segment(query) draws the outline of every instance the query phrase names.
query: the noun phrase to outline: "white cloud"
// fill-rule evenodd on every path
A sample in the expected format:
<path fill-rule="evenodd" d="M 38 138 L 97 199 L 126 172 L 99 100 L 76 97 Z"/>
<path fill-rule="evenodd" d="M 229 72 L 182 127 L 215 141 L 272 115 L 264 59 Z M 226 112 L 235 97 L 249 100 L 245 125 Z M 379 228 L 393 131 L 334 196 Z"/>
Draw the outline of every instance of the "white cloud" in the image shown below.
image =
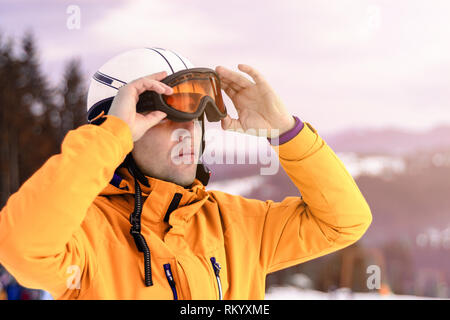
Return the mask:
<path fill-rule="evenodd" d="M 3 21 L 29 21 L 34 30 L 38 30 L 42 57 L 46 63 L 65 60 L 79 55 L 90 74 L 114 54 L 136 47 L 157 46 L 173 49 L 183 54 L 196 65 L 213 67 L 219 64 L 237 70 L 237 63 L 246 63 L 254 66 L 266 77 L 285 103 L 289 111 L 328 130 L 359 124 L 376 126 L 383 122 L 414 128 L 418 125 L 427 126 L 450 118 L 448 79 L 450 68 L 450 25 L 448 18 L 450 4 L 449 0 L 434 0 L 432 4 L 424 0 L 342 0 L 298 0 L 262 1 L 257 7 L 251 2 L 232 0 L 226 2 L 193 0 L 188 2 L 183 0 L 144 0 L 124 1 L 79 2 L 82 12 L 81 30 L 71 31 L 64 28 L 65 6 L 48 6 L 49 1 L 35 12 L 41 19 L 29 19 L 29 13 L 17 10 L 3 17 Z M 425 114 L 417 111 L 429 108 L 437 112 Z M 231 114 L 235 115 L 230 101 L 226 98 Z"/>
<path fill-rule="evenodd" d="M 107 11 L 105 15 L 90 26 L 89 31 L 92 38 L 101 39 L 102 43 L 110 47 L 131 47 L 154 46 L 184 48 L 195 47 L 199 48 L 212 46 L 228 41 L 238 41 L 239 34 L 217 26 L 214 21 L 215 17 L 205 11 L 197 10 L 184 2 L 153 0 L 138 0 L 126 2 L 121 6 Z"/>

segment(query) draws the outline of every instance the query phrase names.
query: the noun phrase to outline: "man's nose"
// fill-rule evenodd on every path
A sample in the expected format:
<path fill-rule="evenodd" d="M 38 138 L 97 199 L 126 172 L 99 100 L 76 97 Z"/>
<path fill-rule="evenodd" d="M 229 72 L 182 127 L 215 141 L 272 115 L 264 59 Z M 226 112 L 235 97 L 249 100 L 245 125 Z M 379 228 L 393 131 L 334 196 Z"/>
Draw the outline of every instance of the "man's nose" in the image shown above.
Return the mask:
<path fill-rule="evenodd" d="M 180 124 L 180 127 L 190 131 L 191 132 L 193 131 L 195 124 L 195 120 L 192 120 L 190 121 L 181 122 Z"/>
<path fill-rule="evenodd" d="M 199 131 L 202 125 L 201 120 L 200 121 L 197 117 L 196 119 L 189 121 L 181 122 L 178 124 L 178 128 L 180 128 L 184 129 L 188 131 L 192 134 L 195 132 Z"/>
<path fill-rule="evenodd" d="M 186 138 L 191 138 L 192 140 L 194 133 L 195 135 L 195 130 L 194 130 L 196 123 L 197 120 L 193 120 L 189 121 L 186 121 L 177 123 L 177 129 L 181 129 L 186 130 L 185 133 L 180 133 L 178 136 L 178 140 L 180 141 Z"/>

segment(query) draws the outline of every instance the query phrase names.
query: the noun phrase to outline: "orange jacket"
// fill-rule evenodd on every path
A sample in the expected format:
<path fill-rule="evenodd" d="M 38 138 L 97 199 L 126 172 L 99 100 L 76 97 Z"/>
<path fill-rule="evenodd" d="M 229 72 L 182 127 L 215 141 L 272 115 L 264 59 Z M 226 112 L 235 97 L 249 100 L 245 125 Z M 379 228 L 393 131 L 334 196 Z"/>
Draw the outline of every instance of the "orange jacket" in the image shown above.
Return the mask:
<path fill-rule="evenodd" d="M 354 181 L 339 159 L 308 122 L 298 135 L 282 145 L 273 147 L 278 154 L 282 166 L 304 197 L 287 197 L 281 202 L 255 200 L 207 189 L 196 179 L 190 190 L 169 182 L 149 177 L 150 188 L 141 184 L 143 196 L 142 233 L 151 251 L 153 286 L 144 286 L 144 257 L 137 249 L 130 231 L 129 217 L 134 207 L 134 180 L 125 167 L 116 171 L 123 179 L 117 187 L 110 183 L 115 171 L 133 148 L 131 132 L 126 123 L 113 116 L 107 116 L 106 121 L 99 126 L 89 124 L 70 131 L 63 140 L 61 153 L 53 156 L 11 196 L 0 214 L 0 262 L 23 286 L 47 290 L 57 299 L 173 299 L 176 293 L 178 299 L 218 299 L 221 292 L 224 299 L 264 299 L 266 274 L 322 256 L 350 245 L 359 239 L 370 225 L 372 217 L 369 207 Z M 176 192 L 183 194 L 178 208 L 171 213 L 167 223 L 163 218 Z"/>

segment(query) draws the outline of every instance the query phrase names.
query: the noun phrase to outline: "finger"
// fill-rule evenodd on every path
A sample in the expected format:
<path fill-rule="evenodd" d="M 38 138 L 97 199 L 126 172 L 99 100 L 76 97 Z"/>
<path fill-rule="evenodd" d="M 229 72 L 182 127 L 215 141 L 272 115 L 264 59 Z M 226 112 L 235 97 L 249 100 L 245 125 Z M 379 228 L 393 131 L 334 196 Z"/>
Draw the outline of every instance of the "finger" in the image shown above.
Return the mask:
<path fill-rule="evenodd" d="M 163 79 L 167 76 L 167 72 L 166 71 L 162 71 L 160 72 L 154 73 L 149 75 L 138 78 L 130 82 L 128 85 L 135 85 L 140 82 L 145 81 L 151 80 L 156 81 L 166 86 L 168 86 L 163 83 L 159 81 Z"/>
<path fill-rule="evenodd" d="M 254 84 L 248 79 L 241 74 L 237 72 L 233 71 L 222 66 L 216 66 L 216 71 L 221 79 L 222 81 L 222 79 L 230 81 L 234 83 L 238 86 L 242 88 L 246 88 Z"/>
<path fill-rule="evenodd" d="M 151 112 L 144 116 L 148 124 L 152 127 L 157 124 L 167 116 L 167 114 L 161 111 L 155 111 Z"/>
<path fill-rule="evenodd" d="M 153 79 L 158 80 L 158 81 L 163 79 L 167 76 L 167 72 L 165 71 L 161 71 L 159 72 L 145 76 L 145 78 Z"/>
<path fill-rule="evenodd" d="M 243 88 L 235 83 L 235 82 L 230 81 L 226 79 L 223 79 L 221 82 L 221 87 L 230 87 L 237 92 L 238 92 L 244 89 L 245 88 Z"/>
<path fill-rule="evenodd" d="M 221 87 L 222 90 L 231 98 L 236 95 L 238 91 L 231 87 L 231 85 L 227 83 L 223 83 Z"/>
<path fill-rule="evenodd" d="M 136 120 L 134 124 L 134 131 L 137 135 L 133 137 L 133 141 L 136 141 L 140 139 L 145 133 L 150 128 L 155 126 L 162 121 L 164 121 L 167 115 L 167 114 L 161 111 L 153 111 L 146 115 L 145 116 L 141 114 L 137 113 L 136 116 Z"/>
<path fill-rule="evenodd" d="M 265 80 L 263 77 L 257 70 L 250 66 L 245 64 L 238 64 L 238 69 L 250 75 L 255 82 L 256 84 L 265 82 Z"/>
<path fill-rule="evenodd" d="M 136 115 L 142 120 L 140 121 L 136 121 L 134 127 L 134 129 L 138 132 L 144 132 L 156 125 L 166 118 L 167 114 L 161 111 L 153 111 L 148 114 L 144 115 L 138 114 Z"/>
<path fill-rule="evenodd" d="M 143 84 L 145 88 L 143 89 L 146 90 L 153 90 L 161 94 L 165 94 L 168 95 L 173 93 L 173 88 L 163 83 L 156 80 L 150 79 L 144 79 Z"/>
<path fill-rule="evenodd" d="M 237 92 L 233 89 L 229 87 L 230 88 L 225 89 L 226 94 L 232 99 L 234 99 L 235 95 L 236 97 Z"/>
<path fill-rule="evenodd" d="M 168 89 L 169 89 L 168 91 L 172 92 L 173 90 L 173 88 L 166 84 L 160 81 L 167 77 L 167 73 L 166 71 L 162 71 L 160 72 L 143 77 L 143 78 L 151 81 L 155 81 L 159 84 Z"/>
<path fill-rule="evenodd" d="M 238 119 L 232 119 L 228 114 L 225 118 L 221 119 L 221 125 L 224 130 L 233 131 L 243 130 L 243 129 Z"/>
<path fill-rule="evenodd" d="M 136 80 L 130 83 L 131 87 L 136 90 L 136 94 L 139 95 L 144 92 L 147 91 L 154 91 L 160 94 L 171 94 L 173 93 L 173 89 L 167 85 L 163 83 L 153 79 L 147 77 L 143 77 Z"/>

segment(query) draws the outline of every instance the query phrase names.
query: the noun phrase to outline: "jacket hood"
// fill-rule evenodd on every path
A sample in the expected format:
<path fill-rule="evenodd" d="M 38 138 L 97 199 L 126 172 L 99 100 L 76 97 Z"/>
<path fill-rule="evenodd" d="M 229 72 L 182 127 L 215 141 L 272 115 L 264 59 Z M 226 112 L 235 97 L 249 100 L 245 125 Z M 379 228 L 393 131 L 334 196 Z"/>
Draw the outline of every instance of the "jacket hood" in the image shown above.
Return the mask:
<path fill-rule="evenodd" d="M 148 181 L 149 187 L 138 181 L 139 185 L 141 189 L 143 197 L 147 197 L 153 192 L 152 201 L 157 201 L 160 203 L 170 203 L 176 193 L 182 194 L 182 197 L 178 207 L 180 207 L 201 201 L 202 202 L 206 201 L 209 197 L 204 185 L 196 178 L 192 184 L 188 187 L 184 187 L 172 182 L 166 181 L 145 175 L 145 177 Z M 113 178 L 107 186 L 101 191 L 100 196 L 110 196 L 131 194 L 135 195 L 135 179 L 126 167 L 119 167 L 115 172 Z"/>
<path fill-rule="evenodd" d="M 122 166 L 116 170 L 113 178 L 110 183 L 99 195 L 106 195 L 119 194 L 124 192 L 120 192 L 112 191 L 116 189 L 126 190 L 134 190 L 134 177 L 130 173 L 128 169 Z M 148 180 L 150 187 L 145 186 L 144 184 L 140 183 L 141 188 L 143 193 L 149 192 L 158 185 L 164 186 L 167 188 L 171 189 L 173 188 L 181 191 L 181 189 L 188 191 L 196 192 L 197 189 L 205 190 L 205 186 L 196 178 L 192 184 L 188 187 L 184 187 L 172 182 L 167 181 L 156 178 L 150 176 L 144 175 L 147 180 Z M 110 188 L 111 186 L 116 188 Z"/>

